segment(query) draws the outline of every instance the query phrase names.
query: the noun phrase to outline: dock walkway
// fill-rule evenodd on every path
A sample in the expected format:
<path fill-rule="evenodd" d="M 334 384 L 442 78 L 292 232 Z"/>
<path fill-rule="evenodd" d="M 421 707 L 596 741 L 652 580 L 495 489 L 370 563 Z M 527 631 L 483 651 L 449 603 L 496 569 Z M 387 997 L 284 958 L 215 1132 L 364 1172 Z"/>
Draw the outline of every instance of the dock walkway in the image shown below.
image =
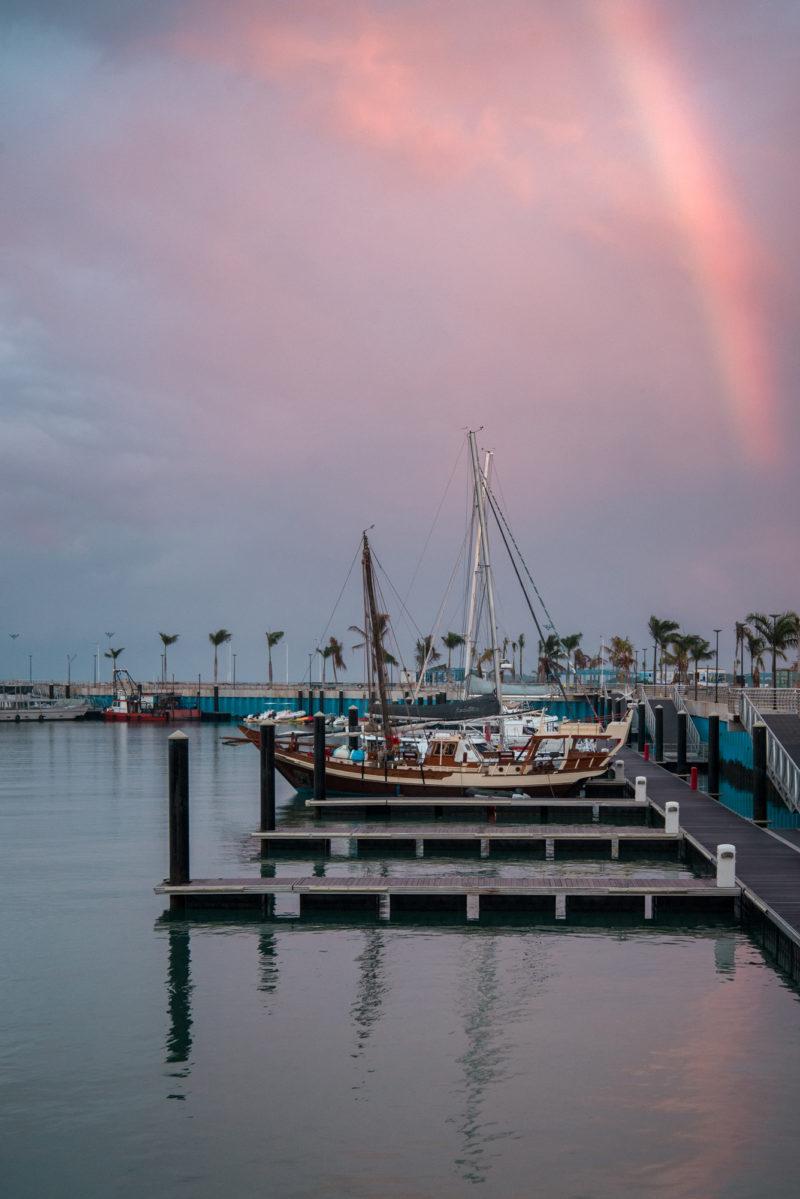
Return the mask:
<path fill-rule="evenodd" d="M 347 857 L 352 843 L 361 848 L 378 847 L 394 849 L 410 848 L 423 857 L 426 843 L 455 843 L 471 845 L 480 850 L 481 857 L 488 857 L 492 844 L 515 848 L 544 847 L 547 859 L 553 859 L 556 844 L 608 843 L 612 860 L 618 859 L 620 843 L 631 843 L 639 847 L 661 843 L 679 846 L 681 835 L 644 825 L 578 824 L 555 825 L 535 824 L 475 824 L 443 823 L 426 826 L 392 823 L 383 825 L 342 823 L 296 826 L 285 825 L 276 830 L 255 832 L 251 835 L 260 841 L 263 848 L 321 848 L 333 854 L 342 848 Z"/>
<path fill-rule="evenodd" d="M 727 843 L 735 845 L 737 880 L 755 906 L 768 912 L 796 946 L 800 947 L 800 855 L 792 848 L 750 821 L 738 815 L 704 792 L 692 791 L 687 782 L 652 762 L 645 762 L 637 751 L 625 747 L 620 753 L 629 777 L 644 776 L 647 780 L 648 799 L 662 814 L 667 801 L 677 801 L 680 806 L 680 828 L 711 857 L 715 858 L 717 845 Z"/>
<path fill-rule="evenodd" d="M 233 906 L 260 907 L 280 894 L 298 896 L 297 915 L 300 909 L 300 898 L 336 905 L 347 899 L 364 903 L 377 898 L 379 918 L 389 919 L 391 899 L 410 909 L 421 899 L 425 910 L 430 910 L 432 900 L 450 908 L 465 899 L 467 920 L 478 920 L 481 901 L 489 908 L 522 907 L 548 907 L 553 900 L 556 919 L 565 919 L 568 901 L 596 905 L 612 901 L 617 908 L 621 902 L 643 902 L 645 919 L 652 919 L 656 900 L 670 904 L 703 901 L 710 907 L 731 906 L 741 893 L 738 887 L 719 887 L 714 879 L 686 877 L 654 877 L 554 875 L 534 877 L 489 875 L 476 873 L 408 876 L 356 875 L 329 877 L 317 876 L 195 880 L 184 884 L 162 883 L 155 891 L 189 907 L 218 906 L 226 900 Z"/>

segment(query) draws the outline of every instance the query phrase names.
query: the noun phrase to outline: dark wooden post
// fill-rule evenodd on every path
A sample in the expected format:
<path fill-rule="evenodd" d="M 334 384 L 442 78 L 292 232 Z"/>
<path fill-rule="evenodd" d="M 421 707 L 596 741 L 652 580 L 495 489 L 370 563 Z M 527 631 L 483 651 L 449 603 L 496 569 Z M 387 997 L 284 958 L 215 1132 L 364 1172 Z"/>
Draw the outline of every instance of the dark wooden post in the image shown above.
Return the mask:
<path fill-rule="evenodd" d="M 687 773 L 687 738 L 688 734 L 687 729 L 688 714 L 684 711 L 678 711 L 677 716 L 677 755 L 676 770 L 678 774 L 683 775 Z"/>
<path fill-rule="evenodd" d="M 49 699 L 53 699 L 55 695 L 55 688 L 53 683 L 49 683 Z"/>
<path fill-rule="evenodd" d="M 169 884 L 184 884 L 190 882 L 189 825 L 189 784 L 188 739 L 185 733 L 175 732 L 168 739 L 168 787 L 169 809 Z"/>
<path fill-rule="evenodd" d="M 219 713 L 219 686 L 215 684 L 213 690 L 213 710 L 215 713 Z"/>
<path fill-rule="evenodd" d="M 348 710 L 348 748 L 351 750 L 358 748 L 358 730 L 359 722 L 358 709 L 356 705 L 351 705 Z"/>
<path fill-rule="evenodd" d="M 319 712 L 314 715 L 314 737 L 313 754 L 314 758 L 313 791 L 314 800 L 325 800 L 326 796 L 325 775 L 325 716 Z"/>
<path fill-rule="evenodd" d="M 260 725 L 260 831 L 264 832 L 274 830 L 276 826 L 275 820 L 276 800 L 275 773 L 275 726 L 272 722 Z"/>
<path fill-rule="evenodd" d="M 300 688 L 297 693 L 297 711 L 304 710 L 304 691 Z"/>
<path fill-rule="evenodd" d="M 767 756 L 767 726 L 762 722 L 756 722 L 752 729 L 754 773 L 753 778 L 753 819 L 755 823 L 765 827 L 768 823 L 767 795 L 768 791 Z"/>
<path fill-rule="evenodd" d="M 338 696 L 338 716 L 341 717 L 344 715 L 344 691 L 339 689 Z"/>
<path fill-rule="evenodd" d="M 659 704 L 655 708 L 655 736 L 654 759 L 657 762 L 663 762 L 664 758 L 663 714 L 663 706 Z"/>
<path fill-rule="evenodd" d="M 709 718 L 708 767 L 708 794 L 718 798 L 719 794 L 720 766 L 720 717 L 713 713 Z"/>
<path fill-rule="evenodd" d="M 640 753 L 643 753 L 646 743 L 646 705 L 644 701 L 640 701 L 637 706 L 637 748 Z"/>

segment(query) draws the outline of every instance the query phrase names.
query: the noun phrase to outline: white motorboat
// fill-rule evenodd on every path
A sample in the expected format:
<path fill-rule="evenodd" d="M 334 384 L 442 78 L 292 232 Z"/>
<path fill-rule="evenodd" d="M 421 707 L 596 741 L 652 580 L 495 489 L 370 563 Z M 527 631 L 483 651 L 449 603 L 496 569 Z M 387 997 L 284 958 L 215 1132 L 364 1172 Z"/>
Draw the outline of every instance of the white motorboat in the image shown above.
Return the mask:
<path fill-rule="evenodd" d="M 12 722 L 16 723 L 36 721 L 73 720 L 84 717 L 92 705 L 84 702 L 51 698 L 29 692 L 8 692 L 0 694 L 0 722 Z"/>

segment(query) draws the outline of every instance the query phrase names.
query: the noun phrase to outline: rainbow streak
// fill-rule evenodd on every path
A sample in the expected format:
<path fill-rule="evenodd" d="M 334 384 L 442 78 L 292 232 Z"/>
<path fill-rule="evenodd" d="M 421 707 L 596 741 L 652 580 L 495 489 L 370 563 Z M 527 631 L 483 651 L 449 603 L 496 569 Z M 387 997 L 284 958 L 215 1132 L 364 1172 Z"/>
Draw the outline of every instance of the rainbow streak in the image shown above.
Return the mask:
<path fill-rule="evenodd" d="M 599 6 L 597 11 L 621 66 L 625 81 L 637 109 L 651 154 L 689 247 L 708 328 L 737 435 L 748 456 L 758 464 L 768 463 L 777 456 L 776 392 L 769 343 L 759 299 L 762 273 L 760 248 L 737 209 L 721 169 L 687 97 L 687 92 L 652 11 L 643 5 L 613 1 Z"/>

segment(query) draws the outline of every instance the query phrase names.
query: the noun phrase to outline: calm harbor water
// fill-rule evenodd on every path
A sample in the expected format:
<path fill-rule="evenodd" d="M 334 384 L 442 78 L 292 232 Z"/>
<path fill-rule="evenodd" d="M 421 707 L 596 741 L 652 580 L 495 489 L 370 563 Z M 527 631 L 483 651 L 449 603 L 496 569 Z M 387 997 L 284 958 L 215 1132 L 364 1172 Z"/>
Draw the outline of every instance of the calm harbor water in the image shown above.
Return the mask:
<path fill-rule="evenodd" d="M 2 842 L 0 1153 L 4 1197 L 120 1196 L 355 1197 L 548 1196 L 569 1199 L 656 1196 L 733 1199 L 782 1195 L 794 1170 L 795 1114 L 800 1096 L 800 1007 L 797 994 L 738 930 L 725 924 L 456 925 L 423 921 L 381 927 L 354 922 L 170 921 L 151 887 L 166 872 L 165 729 L 82 724 L 0 727 Z M 199 875 L 259 873 L 248 834 L 257 819 L 257 753 L 223 746 L 215 726 L 186 726 L 191 740 L 192 871 Z M 275 869 L 364 869 L 360 860 L 318 863 L 282 857 Z M 647 871 L 681 868 L 660 858 Z M 477 868 L 460 857 L 452 869 Z"/>

